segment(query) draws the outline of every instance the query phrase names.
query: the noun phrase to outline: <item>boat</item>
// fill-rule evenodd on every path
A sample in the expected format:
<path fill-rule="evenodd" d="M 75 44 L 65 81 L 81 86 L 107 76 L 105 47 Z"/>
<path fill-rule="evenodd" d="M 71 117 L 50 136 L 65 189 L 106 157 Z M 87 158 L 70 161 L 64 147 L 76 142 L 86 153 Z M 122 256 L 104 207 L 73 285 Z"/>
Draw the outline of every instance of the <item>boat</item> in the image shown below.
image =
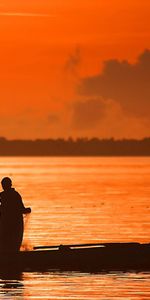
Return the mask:
<path fill-rule="evenodd" d="M 0 271 L 5 270 L 6 271 L 12 270 L 24 272 L 26 271 L 30 272 L 39 271 L 71 271 L 90 272 L 121 271 L 150 271 L 150 244 L 130 243 L 105 243 L 103 244 L 82 244 L 70 245 L 48 246 L 39 246 L 30 251 L 21 251 L 17 253 L 5 253 L 1 254 L 0 259 Z"/>

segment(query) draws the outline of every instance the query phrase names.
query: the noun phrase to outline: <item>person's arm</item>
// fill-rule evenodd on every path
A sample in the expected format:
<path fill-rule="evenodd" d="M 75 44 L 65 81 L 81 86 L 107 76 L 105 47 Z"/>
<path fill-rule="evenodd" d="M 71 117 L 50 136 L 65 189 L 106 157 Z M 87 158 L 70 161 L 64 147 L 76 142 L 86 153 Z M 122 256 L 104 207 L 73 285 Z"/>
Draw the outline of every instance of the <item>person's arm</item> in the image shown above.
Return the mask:
<path fill-rule="evenodd" d="M 31 213 L 31 208 L 29 207 L 26 208 L 23 203 L 22 198 L 19 193 L 18 193 L 20 208 L 20 209 L 24 215 L 25 214 Z"/>
<path fill-rule="evenodd" d="M 24 206 L 23 214 L 26 214 L 31 213 L 31 208 L 29 207 L 25 208 Z"/>

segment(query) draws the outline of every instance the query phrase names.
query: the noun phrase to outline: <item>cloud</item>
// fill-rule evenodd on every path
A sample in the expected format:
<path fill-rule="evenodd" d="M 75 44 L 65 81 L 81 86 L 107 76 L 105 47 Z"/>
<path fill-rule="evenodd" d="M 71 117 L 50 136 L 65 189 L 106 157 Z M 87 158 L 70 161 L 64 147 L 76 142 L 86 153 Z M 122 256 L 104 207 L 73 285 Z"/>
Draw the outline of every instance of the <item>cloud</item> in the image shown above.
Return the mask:
<path fill-rule="evenodd" d="M 94 76 L 91 76 L 81 79 L 80 84 L 78 87 L 78 93 L 83 96 L 90 97 L 99 97 L 105 100 L 112 99 L 118 103 L 121 107 L 124 112 L 133 116 L 145 118 L 149 118 L 150 112 L 150 50 L 145 50 L 137 59 L 136 63 L 132 64 L 125 60 L 124 61 L 120 61 L 116 59 L 107 60 L 104 64 L 102 72 Z"/>
<path fill-rule="evenodd" d="M 15 12 L 10 11 L 6 12 L 0 12 L 0 16 L 11 17 L 41 17 L 45 18 L 54 17 L 54 15 L 46 14 L 33 13 L 31 12 L 32 13 L 26 12 Z"/>
<path fill-rule="evenodd" d="M 60 121 L 60 119 L 58 115 L 56 114 L 49 114 L 48 117 L 48 123 L 53 124 L 54 124 Z"/>
<path fill-rule="evenodd" d="M 73 108 L 72 123 L 73 127 L 82 131 L 86 129 L 94 129 L 97 124 L 101 120 L 105 117 L 107 107 L 107 103 L 102 99 L 96 98 L 93 99 L 91 98 L 88 99 L 74 102 Z"/>
<path fill-rule="evenodd" d="M 76 47 L 73 53 L 69 55 L 69 56 L 65 64 L 65 70 L 70 72 L 72 73 L 76 73 L 76 71 L 78 67 L 79 66 L 81 61 L 81 57 L 80 48 L 78 47 Z"/>
<path fill-rule="evenodd" d="M 116 59 L 111 59 L 104 62 L 103 71 L 93 76 L 88 76 L 81 79 L 77 86 L 77 97 L 72 106 L 71 125 L 73 133 L 76 137 L 79 134 L 90 137 L 95 136 L 101 137 L 132 138 L 142 138 L 150 135 L 150 87 L 150 50 L 145 50 L 138 58 L 134 64 L 129 63 L 127 60 L 120 61 Z"/>
<path fill-rule="evenodd" d="M 109 99 L 109 100 L 102 99 L 101 97 L 98 97 L 86 99 L 83 96 L 84 100 L 79 100 L 74 102 L 72 109 L 72 113 L 70 121 L 70 126 L 72 130 L 72 135 L 77 137 L 78 136 L 84 136 L 91 137 L 96 136 L 100 138 L 108 138 L 112 137 L 119 138 L 142 138 L 149 135 L 150 131 L 150 123 L 148 118 L 141 118 L 138 116 L 134 116 L 130 114 L 125 114 L 121 106 L 117 101 Z"/>

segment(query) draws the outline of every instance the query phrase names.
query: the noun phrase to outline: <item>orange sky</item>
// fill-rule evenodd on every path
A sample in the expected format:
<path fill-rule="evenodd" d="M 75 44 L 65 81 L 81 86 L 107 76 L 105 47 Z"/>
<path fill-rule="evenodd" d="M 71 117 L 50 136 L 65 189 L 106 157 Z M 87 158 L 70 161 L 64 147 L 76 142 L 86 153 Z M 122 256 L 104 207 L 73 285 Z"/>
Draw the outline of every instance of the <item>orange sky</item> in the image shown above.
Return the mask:
<path fill-rule="evenodd" d="M 123 3 L 119 0 L 109 0 L 105 1 L 95 0 L 58 0 L 52 1 L 46 0 L 18 1 L 6 0 L 0 2 L 0 64 L 1 68 L 0 77 L 0 95 L 1 99 L 0 112 L 1 125 L 0 130 L 0 135 L 9 138 L 39 138 L 76 136 L 121 137 L 135 137 L 139 138 L 150 135 L 150 124 L 147 114 L 134 113 L 134 109 L 125 109 L 126 103 L 131 95 L 127 95 L 128 99 L 124 99 L 125 92 L 122 86 L 122 97 L 119 93 L 120 100 L 116 97 L 117 91 L 117 85 L 114 86 L 116 94 L 111 93 L 106 97 L 104 93 L 92 91 L 88 94 L 88 89 L 83 79 L 87 79 L 91 87 L 91 78 L 103 74 L 104 70 L 104 62 L 115 58 L 120 61 L 126 60 L 135 65 L 138 58 L 146 49 L 150 49 L 150 2 L 145 0 L 141 1 L 127 0 Z M 149 74 L 145 68 L 143 74 L 147 74 L 146 81 L 150 80 Z M 105 88 L 109 89 L 110 81 L 105 81 Z M 145 97 L 140 103 L 148 103 Z M 141 84 L 140 91 L 144 88 L 144 83 Z M 95 122 L 94 118 L 95 110 L 97 116 Z M 146 109 L 150 109 L 150 102 Z M 136 105 L 135 99 L 132 106 Z M 126 90 L 130 88 L 128 83 Z M 82 86 L 80 92 L 79 86 Z"/>

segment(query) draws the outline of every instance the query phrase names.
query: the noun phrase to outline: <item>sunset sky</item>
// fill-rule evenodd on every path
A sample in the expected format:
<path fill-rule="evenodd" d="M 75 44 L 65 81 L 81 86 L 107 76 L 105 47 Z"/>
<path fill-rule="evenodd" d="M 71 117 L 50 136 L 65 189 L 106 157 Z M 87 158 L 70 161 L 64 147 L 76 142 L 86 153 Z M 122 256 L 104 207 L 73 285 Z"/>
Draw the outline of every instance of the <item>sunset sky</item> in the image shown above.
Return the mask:
<path fill-rule="evenodd" d="M 0 100 L 0 135 L 9 139 L 20 138 L 52 138 L 62 137 L 66 138 L 70 136 L 77 137 L 91 137 L 96 136 L 100 138 L 108 137 L 123 138 L 142 138 L 150 135 L 150 16 L 150 0 L 144 0 L 109 0 L 105 1 L 97 0 L 14 0 L 2 0 L 0 4 Z"/>

